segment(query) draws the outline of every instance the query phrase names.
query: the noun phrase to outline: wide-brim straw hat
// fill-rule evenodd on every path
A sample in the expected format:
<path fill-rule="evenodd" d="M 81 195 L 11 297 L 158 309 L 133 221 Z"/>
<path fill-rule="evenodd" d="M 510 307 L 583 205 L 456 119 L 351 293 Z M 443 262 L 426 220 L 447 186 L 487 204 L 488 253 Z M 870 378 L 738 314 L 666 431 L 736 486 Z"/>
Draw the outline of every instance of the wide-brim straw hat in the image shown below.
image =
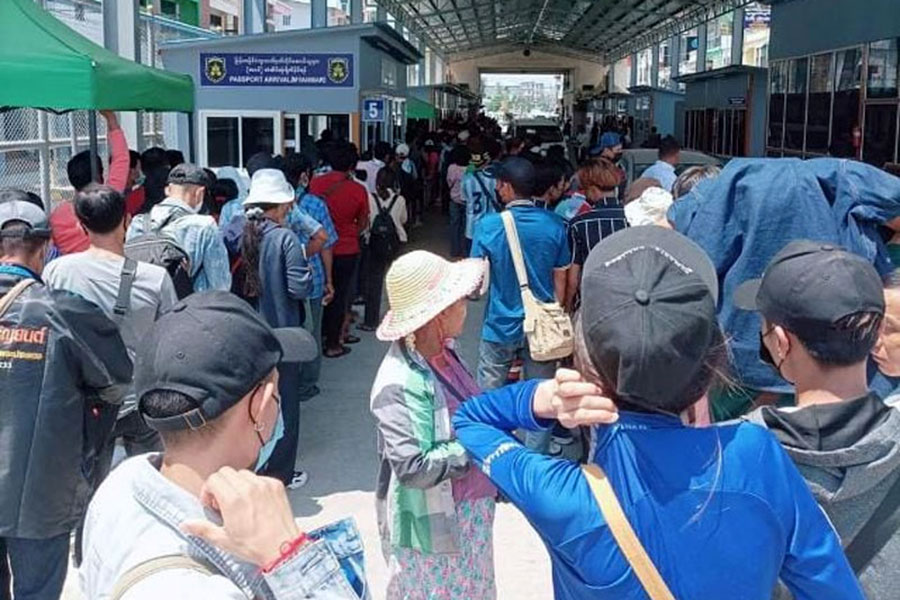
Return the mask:
<path fill-rule="evenodd" d="M 386 275 L 385 284 L 390 308 L 379 327 L 376 334 L 381 341 L 393 341 L 403 338 L 421 328 L 447 308 L 479 289 L 485 274 L 485 262 L 480 259 L 467 259 L 457 262 L 451 262 L 433 253 L 419 250 L 403 255 L 392 264 Z"/>

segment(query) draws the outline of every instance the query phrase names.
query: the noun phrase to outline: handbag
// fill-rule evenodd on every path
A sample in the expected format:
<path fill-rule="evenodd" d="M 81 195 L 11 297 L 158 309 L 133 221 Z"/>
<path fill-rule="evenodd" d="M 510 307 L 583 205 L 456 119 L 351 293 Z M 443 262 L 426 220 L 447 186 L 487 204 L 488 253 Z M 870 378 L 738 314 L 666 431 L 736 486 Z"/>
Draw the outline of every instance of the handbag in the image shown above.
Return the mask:
<path fill-rule="evenodd" d="M 596 464 L 582 465 L 583 473 L 606 523 L 609 527 L 617 544 L 634 571 L 644 590 L 652 600 L 676 600 L 638 538 L 626 516 L 604 471 Z"/>
<path fill-rule="evenodd" d="M 561 359 L 572 355 L 574 348 L 574 334 L 571 320 L 558 302 L 545 303 L 538 300 L 530 289 L 522 251 L 513 215 L 507 209 L 501 215 L 517 276 L 525 315 L 524 320 L 524 329 L 531 357 L 535 361 L 549 361 Z"/>

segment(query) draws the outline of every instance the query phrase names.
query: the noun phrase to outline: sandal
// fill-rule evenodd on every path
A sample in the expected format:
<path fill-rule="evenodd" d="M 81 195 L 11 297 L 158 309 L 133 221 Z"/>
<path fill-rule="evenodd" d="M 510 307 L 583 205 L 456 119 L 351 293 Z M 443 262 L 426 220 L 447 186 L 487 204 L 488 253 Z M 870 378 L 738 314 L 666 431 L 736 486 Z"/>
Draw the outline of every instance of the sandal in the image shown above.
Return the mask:
<path fill-rule="evenodd" d="M 344 356 L 350 353 L 351 349 L 343 345 L 339 352 L 335 353 L 323 352 L 323 356 L 327 358 L 339 358 Z"/>
<path fill-rule="evenodd" d="M 377 327 L 377 326 L 362 324 L 357 326 L 357 329 L 366 332 L 372 332 L 376 331 Z"/>
<path fill-rule="evenodd" d="M 359 343 L 362 340 L 359 337 L 351 335 L 346 335 L 343 341 L 344 344 L 350 344 L 350 345 Z"/>

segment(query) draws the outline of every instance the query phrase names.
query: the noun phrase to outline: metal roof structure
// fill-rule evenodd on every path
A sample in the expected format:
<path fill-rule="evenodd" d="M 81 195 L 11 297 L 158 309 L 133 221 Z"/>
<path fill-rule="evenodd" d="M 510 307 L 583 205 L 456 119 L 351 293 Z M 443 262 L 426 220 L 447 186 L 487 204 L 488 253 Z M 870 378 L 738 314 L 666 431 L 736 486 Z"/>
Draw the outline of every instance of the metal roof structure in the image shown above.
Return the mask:
<path fill-rule="evenodd" d="M 609 62 L 690 29 L 737 8 L 749 4 L 751 0 L 378 0 L 392 15 L 415 35 L 423 39 L 440 52 L 454 59 L 475 58 L 507 51 L 529 48 L 589 60 Z"/>

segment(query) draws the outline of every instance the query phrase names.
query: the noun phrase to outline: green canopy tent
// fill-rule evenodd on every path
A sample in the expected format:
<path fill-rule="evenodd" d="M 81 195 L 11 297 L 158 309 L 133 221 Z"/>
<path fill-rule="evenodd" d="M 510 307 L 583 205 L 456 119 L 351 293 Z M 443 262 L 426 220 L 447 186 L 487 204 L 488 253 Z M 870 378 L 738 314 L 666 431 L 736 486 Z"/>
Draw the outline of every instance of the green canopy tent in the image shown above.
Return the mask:
<path fill-rule="evenodd" d="M 91 117 L 92 151 L 96 152 L 96 130 L 94 126 L 96 110 L 192 112 L 194 103 L 193 82 L 189 76 L 170 73 L 127 60 L 85 38 L 42 9 L 32 0 L 0 0 L 0 105 L 3 109 L 18 108 L 35 108 L 60 112 L 72 110 L 88 110 Z"/>
<path fill-rule="evenodd" d="M 407 119 L 415 119 L 432 120 L 437 118 L 437 109 L 430 103 L 414 97 L 409 97 L 407 100 Z"/>

